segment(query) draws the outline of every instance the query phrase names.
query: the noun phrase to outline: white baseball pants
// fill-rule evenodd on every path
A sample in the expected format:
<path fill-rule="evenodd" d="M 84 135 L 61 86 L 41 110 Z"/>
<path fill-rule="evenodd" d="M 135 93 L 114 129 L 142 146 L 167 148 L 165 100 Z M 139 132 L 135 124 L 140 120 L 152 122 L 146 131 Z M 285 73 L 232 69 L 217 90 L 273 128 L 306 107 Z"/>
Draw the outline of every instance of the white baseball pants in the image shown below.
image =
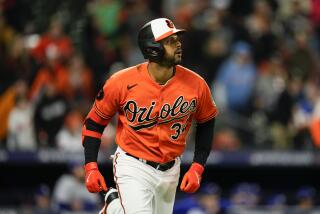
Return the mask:
<path fill-rule="evenodd" d="M 161 171 L 156 169 L 149 165 L 138 160 L 133 157 L 129 156 L 118 146 L 113 159 L 113 168 L 114 178 L 119 194 L 119 198 L 112 201 L 107 208 L 107 214 L 169 214 L 173 212 L 173 208 L 175 196 L 180 174 L 180 165 L 181 161 L 179 157 L 176 160 L 174 166 L 166 171 Z"/>

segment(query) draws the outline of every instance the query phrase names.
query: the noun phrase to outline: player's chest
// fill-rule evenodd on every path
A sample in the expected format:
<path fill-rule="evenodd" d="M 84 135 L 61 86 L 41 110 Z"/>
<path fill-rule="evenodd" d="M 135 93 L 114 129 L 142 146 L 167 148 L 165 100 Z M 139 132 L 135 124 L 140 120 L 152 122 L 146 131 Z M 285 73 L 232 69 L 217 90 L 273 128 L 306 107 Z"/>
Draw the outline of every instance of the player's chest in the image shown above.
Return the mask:
<path fill-rule="evenodd" d="M 142 90 L 138 89 L 138 84 L 134 87 L 130 89 L 136 88 L 136 90 L 129 90 L 125 97 L 122 101 L 121 106 L 121 110 L 125 115 L 129 121 L 133 122 L 134 121 L 141 122 L 157 120 L 164 120 L 173 119 L 186 116 L 191 114 L 196 111 L 198 100 L 198 95 L 196 94 L 196 90 L 190 90 L 190 88 L 182 86 L 178 87 L 168 87 L 158 88 L 145 86 Z"/>

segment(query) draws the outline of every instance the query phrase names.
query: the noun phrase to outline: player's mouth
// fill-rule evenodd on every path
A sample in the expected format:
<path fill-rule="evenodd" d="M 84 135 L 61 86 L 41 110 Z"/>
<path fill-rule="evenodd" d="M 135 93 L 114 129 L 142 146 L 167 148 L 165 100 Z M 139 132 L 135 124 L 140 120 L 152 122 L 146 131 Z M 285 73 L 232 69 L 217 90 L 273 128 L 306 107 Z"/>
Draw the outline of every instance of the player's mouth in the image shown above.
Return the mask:
<path fill-rule="evenodd" d="M 175 51 L 175 54 L 180 55 L 182 55 L 182 50 L 181 49 L 177 49 L 179 50 Z"/>

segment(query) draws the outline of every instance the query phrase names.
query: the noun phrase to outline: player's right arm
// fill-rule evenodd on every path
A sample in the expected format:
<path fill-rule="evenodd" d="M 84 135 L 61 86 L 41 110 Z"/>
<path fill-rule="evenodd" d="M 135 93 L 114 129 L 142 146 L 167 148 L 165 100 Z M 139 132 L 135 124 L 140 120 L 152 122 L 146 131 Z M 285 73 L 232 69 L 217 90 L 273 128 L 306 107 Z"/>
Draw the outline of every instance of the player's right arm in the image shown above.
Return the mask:
<path fill-rule="evenodd" d="M 118 104 L 118 97 L 119 92 L 112 78 L 110 78 L 105 84 L 98 94 L 93 105 L 84 122 L 82 133 L 82 141 L 84 149 L 85 161 L 85 183 L 87 188 L 89 192 L 94 192 L 107 191 L 107 187 L 104 178 L 99 171 L 97 162 L 99 149 L 101 142 L 101 137 L 105 127 L 106 127 L 117 110 Z"/>
<path fill-rule="evenodd" d="M 89 192 L 99 192 L 103 190 L 107 192 L 107 187 L 105 181 L 103 177 L 99 171 L 97 163 L 98 152 L 100 147 L 102 134 L 105 127 L 109 121 L 104 121 L 99 118 L 99 115 L 96 114 L 94 109 L 91 109 L 84 123 L 82 131 L 82 140 L 84 149 L 85 159 L 85 180 L 86 186 Z"/>

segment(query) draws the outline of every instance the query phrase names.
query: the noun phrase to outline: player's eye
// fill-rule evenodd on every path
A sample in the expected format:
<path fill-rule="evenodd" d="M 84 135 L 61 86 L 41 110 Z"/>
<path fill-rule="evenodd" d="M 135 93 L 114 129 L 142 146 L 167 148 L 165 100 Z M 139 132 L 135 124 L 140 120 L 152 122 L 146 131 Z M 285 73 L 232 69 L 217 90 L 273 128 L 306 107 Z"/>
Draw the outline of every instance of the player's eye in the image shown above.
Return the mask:
<path fill-rule="evenodd" d="M 170 45 L 174 45 L 181 40 L 180 39 L 178 36 L 173 36 L 171 37 L 170 37 L 166 40 L 164 42 L 165 44 Z"/>

